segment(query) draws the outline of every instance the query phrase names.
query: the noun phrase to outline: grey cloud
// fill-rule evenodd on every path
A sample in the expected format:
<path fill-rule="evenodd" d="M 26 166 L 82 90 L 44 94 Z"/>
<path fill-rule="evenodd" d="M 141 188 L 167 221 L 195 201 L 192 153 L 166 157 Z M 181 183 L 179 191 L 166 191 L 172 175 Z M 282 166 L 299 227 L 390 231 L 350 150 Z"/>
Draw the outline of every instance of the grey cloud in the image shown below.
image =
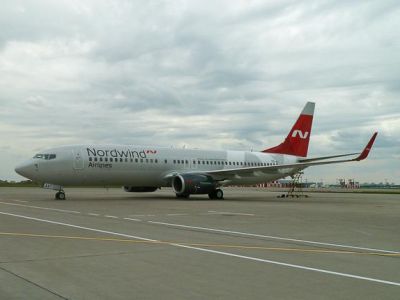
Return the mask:
<path fill-rule="evenodd" d="M 2 77 L 0 84 L 0 132 L 5 148 L 0 148 L 0 158 L 14 153 L 12 160 L 32 154 L 32 150 L 65 143 L 127 143 L 187 146 L 206 148 L 262 149 L 279 143 L 285 136 L 306 101 L 313 100 L 317 102 L 310 154 L 315 155 L 357 151 L 375 130 L 381 131 L 374 151 L 388 160 L 378 159 L 391 177 L 397 174 L 393 169 L 400 145 L 399 58 L 399 22 L 396 16 L 400 8 L 396 1 L 362 1 L 342 2 L 332 1 L 301 3 L 294 1 L 210 2 L 164 1 L 77 1 L 5 1 L 0 14 L 0 70 Z M 12 170 L 0 172 L 0 177 L 14 177 Z M 328 178 L 335 176 L 321 172 Z"/>

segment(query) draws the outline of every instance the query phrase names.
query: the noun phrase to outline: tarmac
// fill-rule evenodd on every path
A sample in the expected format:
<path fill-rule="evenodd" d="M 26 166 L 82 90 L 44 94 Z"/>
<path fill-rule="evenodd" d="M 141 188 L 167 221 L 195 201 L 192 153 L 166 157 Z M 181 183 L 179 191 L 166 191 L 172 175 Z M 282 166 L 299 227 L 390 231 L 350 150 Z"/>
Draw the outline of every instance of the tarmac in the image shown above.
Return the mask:
<path fill-rule="evenodd" d="M 188 200 L 176 199 L 171 190 L 165 189 L 152 193 L 126 193 L 122 189 L 88 188 L 66 188 L 66 201 L 53 200 L 55 192 L 38 188 L 0 188 L 0 299 L 314 299 L 400 299 L 400 195 L 313 193 L 307 198 L 277 198 L 280 193 L 251 188 L 226 188 L 224 200 L 209 200 L 207 196 L 193 196 Z"/>

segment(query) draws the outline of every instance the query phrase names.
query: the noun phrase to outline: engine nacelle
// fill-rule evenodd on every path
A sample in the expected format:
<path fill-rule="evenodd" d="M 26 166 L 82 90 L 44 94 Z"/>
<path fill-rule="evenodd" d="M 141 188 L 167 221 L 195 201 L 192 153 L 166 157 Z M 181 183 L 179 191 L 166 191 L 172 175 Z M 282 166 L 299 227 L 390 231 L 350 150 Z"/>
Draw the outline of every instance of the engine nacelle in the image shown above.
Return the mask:
<path fill-rule="evenodd" d="M 209 175 L 193 174 L 181 174 L 183 175 L 178 175 L 174 177 L 172 183 L 172 187 L 174 191 L 177 195 L 202 194 L 208 194 L 216 189 L 216 183 L 214 179 Z"/>
<path fill-rule="evenodd" d="M 136 192 L 140 193 L 143 192 L 153 192 L 157 190 L 159 188 L 157 187 L 140 187 L 128 186 L 124 186 L 124 190 L 127 192 Z"/>

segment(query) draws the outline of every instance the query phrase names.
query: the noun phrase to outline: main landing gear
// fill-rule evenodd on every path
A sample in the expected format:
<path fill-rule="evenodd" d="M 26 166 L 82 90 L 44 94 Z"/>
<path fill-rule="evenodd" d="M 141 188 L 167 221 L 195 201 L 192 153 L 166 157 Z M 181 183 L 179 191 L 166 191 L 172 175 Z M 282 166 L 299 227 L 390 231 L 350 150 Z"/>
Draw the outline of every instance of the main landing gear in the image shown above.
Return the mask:
<path fill-rule="evenodd" d="M 64 200 L 66 199 L 65 192 L 62 190 L 58 191 L 55 195 L 55 200 Z"/>
<path fill-rule="evenodd" d="M 220 200 L 223 199 L 223 191 L 220 189 L 216 189 L 214 190 L 208 194 L 209 198 L 212 199 L 216 199 Z"/>

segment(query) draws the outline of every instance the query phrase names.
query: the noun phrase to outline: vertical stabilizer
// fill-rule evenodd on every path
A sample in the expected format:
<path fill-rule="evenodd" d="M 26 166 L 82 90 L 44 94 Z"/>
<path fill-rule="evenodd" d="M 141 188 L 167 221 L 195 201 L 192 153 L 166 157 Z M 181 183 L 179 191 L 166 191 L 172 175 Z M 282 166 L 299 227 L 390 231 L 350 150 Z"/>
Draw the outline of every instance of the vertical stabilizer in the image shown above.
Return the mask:
<path fill-rule="evenodd" d="M 314 102 L 307 102 L 301 113 L 299 117 L 293 126 L 285 140 L 277 146 L 267 149 L 266 149 L 261 152 L 269 153 L 284 154 L 305 157 L 307 156 L 309 142 L 311 133 L 313 117 L 314 112 L 315 104 Z"/>

